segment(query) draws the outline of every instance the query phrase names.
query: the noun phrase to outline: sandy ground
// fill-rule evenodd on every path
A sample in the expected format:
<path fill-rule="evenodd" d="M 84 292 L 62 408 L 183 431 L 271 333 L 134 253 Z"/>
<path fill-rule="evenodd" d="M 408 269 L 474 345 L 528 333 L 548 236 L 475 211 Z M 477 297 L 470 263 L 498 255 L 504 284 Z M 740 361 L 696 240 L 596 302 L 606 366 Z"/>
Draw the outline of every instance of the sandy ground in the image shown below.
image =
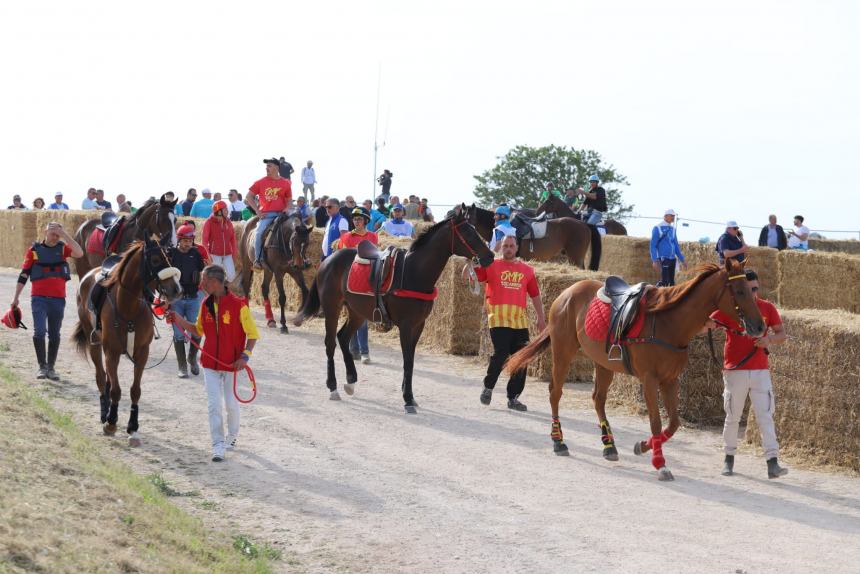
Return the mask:
<path fill-rule="evenodd" d="M 176 490 L 201 492 L 201 497 L 175 499 L 209 524 L 247 535 L 283 550 L 285 557 L 277 566 L 285 571 L 416 572 L 856 572 L 860 558 L 860 478 L 793 468 L 785 479 L 767 480 L 764 461 L 752 452 L 738 455 L 735 477 L 720 477 L 721 439 L 717 432 L 681 429 L 664 450 L 677 481 L 658 483 L 648 459 L 633 456 L 632 443 L 647 436 L 647 421 L 618 412 L 609 415 L 621 453 L 620 462 L 605 461 L 586 385 L 570 386 L 563 401 L 562 421 L 572 457 L 563 458 L 552 455 L 546 385 L 531 382 L 523 396 L 528 413 L 507 411 L 501 382 L 490 407 L 479 404 L 483 365 L 467 358 L 419 353 L 414 386 L 420 414 L 405 415 L 400 394 L 401 358 L 397 349 L 371 343 L 372 365 L 360 366 L 356 396 L 337 402 L 328 401 L 320 320 L 284 336 L 266 328 L 252 362 L 260 392 L 254 404 L 243 406 L 239 448 L 223 463 L 211 463 L 206 401 L 201 378 L 177 380 L 174 356 L 145 374 L 141 404 L 141 449 L 128 448 L 123 436 L 102 439 L 106 447 L 140 473 L 160 472 Z M 0 340 L 20 352 L 10 365 L 44 389 L 54 404 L 95 435 L 101 435 L 93 370 L 64 343 L 59 366 L 62 383 L 40 383 L 33 379 L 34 362 L 29 332 L 1 330 Z M 127 421 L 130 364 L 123 362 L 120 426 Z M 75 279 L 70 284 L 64 337 L 72 331 Z M 10 299 L 16 273 L 7 269 L 0 273 L 2 290 Z M 162 357 L 169 343 L 167 337 L 153 343 L 151 363 Z M 31 322 L 27 296 L 22 298 L 27 323 Z"/>

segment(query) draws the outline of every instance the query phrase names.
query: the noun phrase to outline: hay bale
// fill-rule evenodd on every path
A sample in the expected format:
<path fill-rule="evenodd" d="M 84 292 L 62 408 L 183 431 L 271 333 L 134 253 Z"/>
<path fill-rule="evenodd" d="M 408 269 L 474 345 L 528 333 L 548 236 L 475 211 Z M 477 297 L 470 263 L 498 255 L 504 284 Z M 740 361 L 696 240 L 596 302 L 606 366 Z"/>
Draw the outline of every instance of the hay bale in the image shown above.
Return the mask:
<path fill-rule="evenodd" d="M 846 254 L 805 252 L 793 250 L 785 250 L 779 253 L 780 265 L 779 302 L 784 307 L 798 309 L 842 309 L 854 313 L 860 313 L 860 289 L 855 288 L 860 282 L 860 257 Z"/>
<path fill-rule="evenodd" d="M 467 264 L 467 258 L 452 255 L 436 285 L 439 295 L 427 320 L 421 341 L 422 345 L 432 349 L 458 355 L 477 355 L 480 349 L 481 321 L 483 314 L 483 297 L 473 295 L 461 275 L 463 267 Z"/>
<path fill-rule="evenodd" d="M 626 236 L 608 235 L 603 237 L 600 270 L 608 274 L 621 276 L 630 283 L 637 283 L 642 281 L 651 282 L 656 281 L 655 274 L 651 266 L 650 253 L 650 239 Z"/>
<path fill-rule="evenodd" d="M 535 268 L 535 273 L 540 289 L 545 313 L 548 314 L 551 305 L 563 291 L 578 281 L 588 279 L 603 280 L 607 277 L 607 273 L 581 270 L 567 264 L 529 262 Z M 567 380 L 571 381 L 582 380 L 590 380 L 593 374 L 593 365 L 592 361 L 580 353 L 576 357 L 573 362 Z M 541 380 L 551 380 L 552 370 L 552 360 L 551 353 L 547 352 L 536 359 L 529 367 L 528 375 Z M 486 313 L 482 308 L 481 313 L 480 346 L 479 355 L 488 359 L 493 350 L 489 335 Z M 529 302 L 528 311 L 530 330 L 530 337 L 534 338 L 538 334 L 535 330 L 535 318 L 533 309 Z"/>
<path fill-rule="evenodd" d="M 816 464 L 834 465 L 860 472 L 860 316 L 841 311 L 799 310 L 781 312 L 789 339 L 784 345 L 774 348 L 770 356 L 771 371 L 776 399 L 775 423 L 782 452 Z M 752 444 L 761 444 L 757 424 L 748 424 L 746 438 Z"/>
<path fill-rule="evenodd" d="M 20 268 L 27 248 L 35 241 L 38 236 L 36 224 L 37 212 L 31 211 L 7 210 L 2 212 L 1 220 L 4 231 L 0 236 L 0 247 L 1 251 L 0 258 L 2 265 L 15 268 Z"/>
<path fill-rule="evenodd" d="M 815 251 L 834 252 L 853 254 L 860 255 L 860 241 L 854 239 L 846 240 L 816 239 L 808 239 L 810 249 Z"/>

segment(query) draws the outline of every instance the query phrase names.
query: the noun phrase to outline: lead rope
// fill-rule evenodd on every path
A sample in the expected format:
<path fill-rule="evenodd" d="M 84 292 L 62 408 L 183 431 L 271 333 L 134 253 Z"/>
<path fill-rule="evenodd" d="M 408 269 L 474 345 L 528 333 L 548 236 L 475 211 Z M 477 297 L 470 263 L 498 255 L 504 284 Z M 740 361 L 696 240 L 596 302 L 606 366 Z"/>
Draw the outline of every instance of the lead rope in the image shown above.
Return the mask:
<path fill-rule="evenodd" d="M 476 296 L 481 296 L 481 288 L 480 283 L 475 272 L 474 260 L 470 260 L 467 264 L 468 272 L 468 283 L 469 289 L 472 294 Z"/>
<path fill-rule="evenodd" d="M 257 388 L 255 376 L 250 366 L 246 364 L 244 368 L 248 375 L 249 380 L 251 384 L 251 394 L 250 398 L 246 400 L 241 398 L 238 392 L 238 371 L 233 370 L 233 394 L 239 403 L 248 404 L 254 401 L 257 395 Z M 196 343 L 189 333 L 181 327 L 177 325 L 179 329 L 189 340 L 192 345 L 197 348 L 202 356 L 207 356 L 218 364 L 231 370 L 233 366 L 225 363 L 203 350 L 202 346 Z"/>

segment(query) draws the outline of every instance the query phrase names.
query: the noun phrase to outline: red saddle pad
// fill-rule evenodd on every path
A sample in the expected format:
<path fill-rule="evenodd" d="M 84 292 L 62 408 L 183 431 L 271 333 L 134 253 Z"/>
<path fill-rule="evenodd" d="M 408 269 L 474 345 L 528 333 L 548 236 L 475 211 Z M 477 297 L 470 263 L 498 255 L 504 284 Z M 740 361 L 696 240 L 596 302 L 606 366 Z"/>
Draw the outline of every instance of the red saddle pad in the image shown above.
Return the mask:
<path fill-rule="evenodd" d="M 105 256 L 103 241 L 105 231 L 99 228 L 94 228 L 87 241 L 86 248 L 87 253 L 91 253 L 103 256 Z"/>
<path fill-rule="evenodd" d="M 354 261 L 350 269 L 347 281 L 347 290 L 352 293 L 363 295 L 374 295 L 375 293 L 373 288 L 370 284 L 371 265 L 367 263 L 363 263 L 358 261 Z M 384 292 L 388 290 L 392 283 L 394 266 L 393 264 L 383 282 L 382 291 Z"/>
<path fill-rule="evenodd" d="M 605 340 L 609 332 L 610 308 L 610 304 L 600 301 L 596 296 L 589 305 L 585 321 L 585 330 L 588 337 L 595 340 Z M 637 316 L 626 335 L 626 337 L 638 337 L 641 332 L 644 323 L 645 315 L 645 296 L 641 300 Z M 614 339 L 610 342 L 615 343 Z"/>

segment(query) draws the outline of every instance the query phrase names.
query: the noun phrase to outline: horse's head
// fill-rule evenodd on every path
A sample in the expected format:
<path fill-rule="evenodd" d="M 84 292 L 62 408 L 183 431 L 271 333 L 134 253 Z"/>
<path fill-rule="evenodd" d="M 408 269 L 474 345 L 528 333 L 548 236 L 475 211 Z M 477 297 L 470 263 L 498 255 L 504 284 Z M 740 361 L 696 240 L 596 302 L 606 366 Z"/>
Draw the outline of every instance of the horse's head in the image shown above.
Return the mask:
<path fill-rule="evenodd" d="M 296 268 L 301 269 L 305 269 L 311 266 L 310 262 L 306 254 L 306 251 L 310 243 L 310 238 L 311 228 L 306 226 L 298 220 L 293 227 L 293 232 L 289 241 L 289 246 L 292 256 L 291 265 Z"/>
<path fill-rule="evenodd" d="M 472 221 L 477 221 L 477 207 L 473 205 L 468 208 L 464 203 L 454 207 L 453 213 L 448 220 L 452 230 L 452 253 L 468 258 L 476 258 L 482 267 L 488 267 L 494 260 L 494 255 L 479 235 Z"/>
<path fill-rule="evenodd" d="M 149 208 L 152 212 L 148 217 L 146 224 L 149 237 L 153 235 L 159 237 L 159 241 L 162 246 L 174 246 L 177 244 L 175 207 L 178 200 L 172 192 L 166 192 L 157 202 L 153 202 Z"/>
<path fill-rule="evenodd" d="M 485 241 L 489 241 L 495 226 L 495 220 L 492 212 L 478 207 L 474 203 L 466 209 L 466 219 L 470 225 L 474 227 L 478 233 Z M 454 210 L 452 210 L 448 213 L 448 217 L 452 217 L 460 206 L 456 206 Z"/>
<path fill-rule="evenodd" d="M 725 264 L 725 271 L 727 275 L 726 285 L 717 303 L 719 309 L 736 320 L 744 329 L 749 336 L 756 337 L 762 336 L 766 330 L 766 325 L 756 302 L 756 297 L 750 287 L 746 278 L 745 269 L 746 262 L 738 262 L 729 257 Z"/>
<path fill-rule="evenodd" d="M 144 285 L 151 290 L 158 292 L 160 300 L 170 302 L 179 298 L 182 294 L 182 288 L 179 282 L 181 273 L 178 268 L 173 267 L 162 246 L 151 240 L 147 240 L 144 245 L 141 267 L 141 275 Z"/>

